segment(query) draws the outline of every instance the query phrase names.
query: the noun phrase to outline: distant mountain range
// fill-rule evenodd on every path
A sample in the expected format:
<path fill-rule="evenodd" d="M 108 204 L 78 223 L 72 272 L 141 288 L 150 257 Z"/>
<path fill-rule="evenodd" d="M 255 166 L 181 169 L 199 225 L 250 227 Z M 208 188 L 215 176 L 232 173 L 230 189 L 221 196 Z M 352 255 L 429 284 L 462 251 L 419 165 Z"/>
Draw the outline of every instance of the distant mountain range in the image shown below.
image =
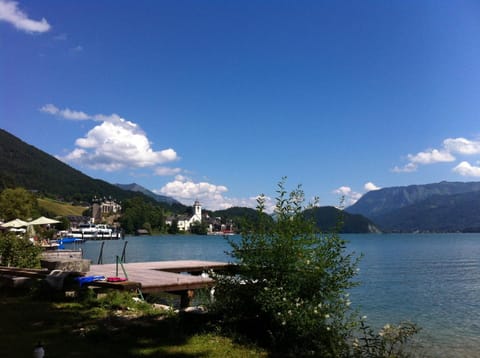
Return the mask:
<path fill-rule="evenodd" d="M 157 194 L 149 190 L 138 184 L 134 183 L 130 184 L 114 184 L 118 187 L 124 190 L 135 192 L 139 192 L 154 199 L 159 202 L 166 203 L 171 204 L 169 205 L 177 204 L 181 204 L 180 202 L 173 198 L 166 196 Z"/>
<path fill-rule="evenodd" d="M 480 182 L 446 182 L 435 183 L 437 184 L 416 185 L 386 188 L 369 192 L 362 197 L 358 202 L 345 210 L 350 213 L 363 215 L 371 220 L 384 231 L 395 232 L 480 232 Z"/>

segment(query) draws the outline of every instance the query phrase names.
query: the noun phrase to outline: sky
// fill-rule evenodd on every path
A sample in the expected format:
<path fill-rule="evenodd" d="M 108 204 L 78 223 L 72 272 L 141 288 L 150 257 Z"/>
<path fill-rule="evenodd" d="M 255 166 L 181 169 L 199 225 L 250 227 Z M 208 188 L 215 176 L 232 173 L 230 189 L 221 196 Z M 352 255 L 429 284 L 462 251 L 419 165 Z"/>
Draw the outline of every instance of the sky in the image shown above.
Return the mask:
<path fill-rule="evenodd" d="M 0 127 L 14 135 L 88 175 L 112 183 L 136 183 L 159 194 L 170 196 L 189 206 L 198 199 L 206 209 L 214 210 L 237 206 L 255 207 L 258 194 L 264 194 L 272 205 L 279 180 L 286 176 L 287 190 L 301 185 L 308 200 L 317 196 L 321 205 L 339 205 L 343 196 L 347 207 L 369 191 L 381 188 L 448 181 L 480 181 L 480 1 L 407 0 L 397 1 L 293 1 L 269 0 L 215 1 L 207 0 L 137 1 L 20 1 L 0 0 Z"/>

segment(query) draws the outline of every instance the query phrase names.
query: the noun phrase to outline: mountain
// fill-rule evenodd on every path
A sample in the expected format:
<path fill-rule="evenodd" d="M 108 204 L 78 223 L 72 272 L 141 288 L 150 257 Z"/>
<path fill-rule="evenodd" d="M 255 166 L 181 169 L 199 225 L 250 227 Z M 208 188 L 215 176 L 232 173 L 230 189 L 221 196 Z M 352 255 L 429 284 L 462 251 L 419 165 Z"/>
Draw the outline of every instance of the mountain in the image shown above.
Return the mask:
<path fill-rule="evenodd" d="M 50 197 L 75 202 L 90 202 L 93 197 L 111 197 L 117 200 L 124 200 L 141 194 L 121 189 L 116 186 L 101 180 L 92 178 L 71 167 L 50 155 L 22 141 L 4 130 L 0 129 L 0 191 L 6 188 L 21 187 L 44 194 Z"/>
<path fill-rule="evenodd" d="M 369 192 L 362 197 L 358 202 L 346 209 L 347 212 L 366 216 L 374 222 L 383 230 L 397 232 L 440 232 L 473 231 L 480 229 L 480 182 L 442 182 L 433 184 L 386 188 Z"/>
<path fill-rule="evenodd" d="M 369 220 L 363 216 L 346 213 L 334 207 L 317 207 L 312 209 L 307 209 L 304 213 L 306 217 L 314 220 L 318 228 L 324 232 L 330 232 L 334 231 L 341 216 L 344 224 L 341 229 L 341 233 L 377 233 L 381 231 Z M 234 207 L 228 209 L 216 211 L 211 213 L 213 217 L 218 216 L 223 218 L 221 219 L 231 220 L 238 226 L 241 224 L 243 219 L 251 220 L 258 220 L 258 214 L 255 209 L 247 208 Z M 269 219 L 273 220 L 270 216 Z"/>
<path fill-rule="evenodd" d="M 326 206 L 324 207 L 317 207 L 305 210 L 305 214 L 308 218 L 312 218 L 315 222 L 318 228 L 322 230 L 322 232 L 331 232 L 335 230 L 340 218 L 343 222 L 340 231 L 342 233 L 379 233 L 380 231 L 373 222 L 361 215 L 357 214 L 351 214 L 349 213 L 330 206 Z"/>
<path fill-rule="evenodd" d="M 138 184 L 134 183 L 130 184 L 114 184 L 118 187 L 124 190 L 135 192 L 139 192 L 154 199 L 159 202 L 164 203 L 171 204 L 169 205 L 177 204 L 181 204 L 180 202 L 170 197 L 162 195 L 156 194 L 153 192 L 145 188 Z"/>

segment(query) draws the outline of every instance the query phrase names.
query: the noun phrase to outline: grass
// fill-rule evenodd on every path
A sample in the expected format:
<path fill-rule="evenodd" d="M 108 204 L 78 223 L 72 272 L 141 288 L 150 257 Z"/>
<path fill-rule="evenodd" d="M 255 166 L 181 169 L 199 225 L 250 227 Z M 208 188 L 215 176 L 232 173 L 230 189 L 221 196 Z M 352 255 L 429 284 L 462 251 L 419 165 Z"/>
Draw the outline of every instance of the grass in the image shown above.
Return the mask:
<path fill-rule="evenodd" d="M 53 213 L 58 216 L 66 216 L 70 215 L 77 216 L 81 216 L 83 212 L 87 209 L 86 207 L 78 206 L 71 205 L 63 202 L 56 201 L 52 199 L 42 198 L 38 198 L 37 200 L 40 207 L 48 212 Z"/>
<path fill-rule="evenodd" d="M 0 357 L 30 357 L 37 342 L 43 342 L 47 357 L 173 357 L 177 358 L 198 357 L 268 357 L 267 353 L 258 348 L 238 345 L 230 338 L 220 335 L 213 326 L 208 324 L 203 315 L 180 315 L 152 309 L 150 305 L 135 302 L 129 298 L 113 295 L 102 300 L 89 297 L 85 299 L 58 300 L 51 297 L 5 292 L 0 288 L 0 350 Z"/>

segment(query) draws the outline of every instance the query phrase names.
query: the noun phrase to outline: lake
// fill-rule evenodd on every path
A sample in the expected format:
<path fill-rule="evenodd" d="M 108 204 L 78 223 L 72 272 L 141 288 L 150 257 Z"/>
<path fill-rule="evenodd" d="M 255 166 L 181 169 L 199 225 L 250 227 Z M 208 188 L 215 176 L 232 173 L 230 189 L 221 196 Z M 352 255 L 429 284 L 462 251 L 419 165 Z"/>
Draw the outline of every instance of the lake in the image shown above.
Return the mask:
<path fill-rule="evenodd" d="M 397 323 L 408 320 L 416 323 L 423 329 L 416 339 L 430 357 L 477 357 L 480 344 L 480 234 L 350 234 L 341 236 L 348 241 L 347 250 L 363 254 L 357 279 L 361 282 L 360 286 L 351 291 L 351 300 L 355 307 L 359 307 L 362 315 L 366 315 L 368 323 L 377 330 L 387 323 Z M 125 240 L 105 241 L 103 255 L 103 263 L 115 262 L 115 255 L 121 256 L 126 241 L 126 262 L 192 259 L 224 261 L 230 259 L 225 253 L 230 247 L 222 236 L 163 235 L 147 237 L 126 237 Z M 101 241 L 88 241 L 76 246 L 82 248 L 85 258 L 97 263 L 101 245 Z"/>

